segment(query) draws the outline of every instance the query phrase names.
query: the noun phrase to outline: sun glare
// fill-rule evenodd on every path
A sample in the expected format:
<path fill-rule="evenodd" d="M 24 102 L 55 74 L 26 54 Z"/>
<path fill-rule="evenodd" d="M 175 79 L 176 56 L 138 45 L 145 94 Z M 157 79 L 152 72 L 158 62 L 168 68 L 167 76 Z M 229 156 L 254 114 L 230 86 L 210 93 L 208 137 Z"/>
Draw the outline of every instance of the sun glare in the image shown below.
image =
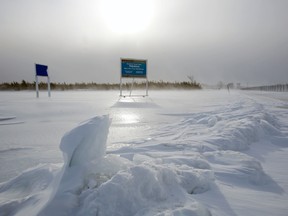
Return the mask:
<path fill-rule="evenodd" d="M 153 0 L 101 0 L 99 7 L 101 16 L 105 24 L 112 32 L 124 34 L 129 33 L 138 33 L 144 31 L 150 24 L 152 20 L 154 9 Z"/>

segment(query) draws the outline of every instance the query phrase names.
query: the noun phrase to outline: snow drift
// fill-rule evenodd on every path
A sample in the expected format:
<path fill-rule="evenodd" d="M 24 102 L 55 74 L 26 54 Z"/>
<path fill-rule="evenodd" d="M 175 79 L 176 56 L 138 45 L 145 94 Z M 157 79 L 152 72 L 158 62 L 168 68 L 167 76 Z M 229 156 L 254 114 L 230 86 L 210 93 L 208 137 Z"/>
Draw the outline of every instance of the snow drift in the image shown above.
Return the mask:
<path fill-rule="evenodd" d="M 51 185 L 53 181 L 59 170 L 60 166 L 55 164 L 51 164 L 47 165 L 40 165 L 27 170 L 22 173 L 18 176 L 7 182 L 0 184 L 0 195 L 1 193 L 0 202 L 0 216 L 17 215 L 36 215 L 38 211 L 42 208 L 51 194 Z"/>
<path fill-rule="evenodd" d="M 77 205 L 77 196 L 83 187 L 86 176 L 90 175 L 90 166 L 94 163 L 99 166 L 104 158 L 106 149 L 106 143 L 109 127 L 111 121 L 108 115 L 105 116 L 95 117 L 84 122 L 64 135 L 60 144 L 60 149 L 62 150 L 64 159 L 64 165 L 57 178 L 57 181 L 54 186 L 54 190 L 47 205 L 39 214 L 42 215 L 48 215 L 52 213 L 60 215 L 65 212 L 73 206 Z"/>
<path fill-rule="evenodd" d="M 2 169 L 8 165 L 19 166 L 19 161 L 31 160 L 45 156 L 50 158 L 50 162 L 23 171 L 16 177 L 0 184 L 0 216 L 21 215 L 86 215 L 111 216 L 190 215 L 198 216 L 207 215 L 220 216 L 243 215 L 287 215 L 288 188 L 286 168 L 288 151 L 287 147 L 287 100 L 279 101 L 272 99 L 263 100 L 263 96 L 251 97 L 242 93 L 202 91 L 196 94 L 189 92 L 169 92 L 169 97 L 161 92 L 154 93 L 159 97 L 150 101 L 123 101 L 115 103 L 116 98 L 108 103 L 91 102 L 91 96 L 81 105 L 78 99 L 72 98 L 77 108 L 66 113 L 66 109 L 72 107 L 69 100 L 69 107 L 63 98 L 67 99 L 67 93 L 63 94 L 57 109 L 56 101 L 41 101 L 41 110 L 45 113 L 49 113 L 49 119 L 46 115 L 42 120 L 39 115 L 32 119 L 30 113 L 26 119 L 21 112 L 17 110 L 20 102 L 12 115 L 3 111 L 3 116 L 17 116 L 24 124 L 1 125 L 1 146 L 0 157 Z M 60 132 L 53 152 L 46 151 L 55 141 L 54 133 L 61 128 L 61 123 L 65 122 L 65 131 L 77 122 L 99 113 L 107 113 L 107 104 L 110 104 L 109 115 L 98 116 L 81 123 L 63 136 L 64 130 Z M 58 153 L 59 140 L 62 136 L 60 146 L 64 159 L 64 165 L 57 161 L 52 153 Z M 45 131 L 45 136 L 39 132 L 38 126 L 55 130 Z M 100 105 L 105 107 L 102 112 L 94 108 Z M 43 145 L 38 145 L 44 138 L 49 140 Z M 37 106 L 29 101 L 29 108 Z M 14 100 L 9 106 L 16 106 Z M 65 106 L 65 116 L 63 117 L 63 106 Z M 157 106 L 152 105 L 153 101 L 157 101 Z M 11 133 L 15 139 L 10 139 Z M 71 119 L 71 112 L 75 118 Z"/>
<path fill-rule="evenodd" d="M 104 216 L 113 215 L 160 215 L 170 210 L 171 214 L 181 214 L 181 213 L 197 215 L 210 215 L 209 211 L 191 197 L 188 196 L 189 193 L 197 193 L 206 191 L 213 176 L 199 170 L 196 172 L 190 169 L 195 165 L 193 159 L 188 161 L 187 166 L 182 166 L 180 162 L 186 159 L 175 157 L 154 163 L 142 163 L 138 165 L 133 163 L 125 158 L 114 155 L 105 155 L 106 142 L 110 121 L 109 116 L 102 116 L 93 118 L 81 124 L 69 132 L 65 134 L 61 141 L 60 147 L 63 152 L 65 163 L 54 184 L 55 189 L 45 207 L 40 211 L 39 215 L 100 215 Z"/>

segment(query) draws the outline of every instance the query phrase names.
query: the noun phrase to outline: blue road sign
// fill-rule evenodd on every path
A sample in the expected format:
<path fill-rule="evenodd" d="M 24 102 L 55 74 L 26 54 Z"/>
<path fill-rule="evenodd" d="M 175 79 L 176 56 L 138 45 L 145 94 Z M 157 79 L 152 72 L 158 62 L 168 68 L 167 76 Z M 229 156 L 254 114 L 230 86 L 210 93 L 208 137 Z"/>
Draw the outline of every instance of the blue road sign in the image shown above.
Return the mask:
<path fill-rule="evenodd" d="M 145 60 L 127 59 L 121 59 L 121 76 L 124 77 L 141 78 L 146 78 L 147 76 L 147 61 Z"/>

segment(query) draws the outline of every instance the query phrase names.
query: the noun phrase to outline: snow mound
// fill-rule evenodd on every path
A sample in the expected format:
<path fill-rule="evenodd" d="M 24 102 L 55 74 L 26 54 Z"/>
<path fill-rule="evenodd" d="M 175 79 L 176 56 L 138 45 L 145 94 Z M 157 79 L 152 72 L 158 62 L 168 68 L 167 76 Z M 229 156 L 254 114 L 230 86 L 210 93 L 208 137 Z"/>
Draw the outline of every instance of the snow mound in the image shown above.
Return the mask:
<path fill-rule="evenodd" d="M 49 196 L 49 191 L 48 189 L 52 182 L 56 174 L 59 170 L 59 165 L 48 164 L 50 165 L 40 165 L 36 167 L 27 170 L 11 180 L 0 185 L 0 215 L 15 215 L 19 212 L 22 211 L 21 215 L 25 215 L 23 212 L 27 212 L 24 210 L 31 205 L 35 209 L 39 209 L 42 207 Z"/>
<path fill-rule="evenodd" d="M 217 133 L 215 133 L 215 136 L 207 140 L 209 143 L 213 143 L 214 145 L 218 146 L 218 149 L 223 150 L 231 150 L 238 151 L 247 150 L 252 143 L 258 142 L 261 138 L 265 137 L 269 140 L 271 136 L 280 135 L 282 134 L 275 123 L 275 118 L 266 113 L 261 113 L 264 111 L 260 109 L 257 113 L 255 109 L 255 113 L 250 114 L 245 116 L 245 112 L 242 116 L 238 116 L 231 118 L 227 123 L 226 121 L 225 126 L 221 123 L 217 129 Z"/>
<path fill-rule="evenodd" d="M 51 215 L 52 212 L 57 215 L 69 210 L 74 206 L 77 205 L 77 197 L 80 192 L 85 186 L 85 181 L 90 187 L 97 184 L 90 181 L 87 182 L 87 178 L 92 175 L 92 171 L 97 172 L 103 170 L 104 158 L 106 150 L 106 141 L 111 120 L 110 120 L 108 115 L 94 117 L 84 122 L 83 122 L 78 126 L 65 134 L 62 139 L 60 145 L 60 149 L 62 150 L 64 158 L 64 165 L 58 177 L 58 179 L 54 186 L 54 191 L 47 205 L 40 213 L 40 215 Z M 105 175 L 101 177 L 100 172 L 99 174 L 102 179 L 107 180 Z M 108 163 L 109 159 L 105 162 Z M 96 170 L 98 166 L 99 170 Z"/>
<path fill-rule="evenodd" d="M 160 133 L 153 134 L 158 140 L 167 141 L 166 145 L 170 145 L 175 146 L 181 144 L 185 144 L 187 149 L 188 146 L 193 147 L 198 151 L 209 151 L 226 150 L 239 151 L 248 150 L 251 144 L 257 142 L 264 137 L 269 140 L 276 136 L 283 137 L 276 117 L 269 113 L 260 105 L 251 102 L 251 106 L 243 106 L 241 102 L 233 104 L 233 106 L 221 108 L 212 112 L 188 113 L 184 115 L 179 114 L 178 116 L 184 116 L 181 120 L 160 129 Z M 175 114 L 170 114 L 171 116 L 175 116 Z"/>
<path fill-rule="evenodd" d="M 270 183 L 271 179 L 264 172 L 260 162 L 254 158 L 251 157 L 245 154 L 240 152 L 230 151 L 216 151 L 214 152 L 209 152 L 204 154 L 211 163 L 215 172 L 215 175 L 218 179 L 227 181 L 227 179 L 235 184 L 245 185 L 249 184 L 258 185 L 262 185 Z"/>
<path fill-rule="evenodd" d="M 199 154 L 191 155 L 184 157 L 167 157 L 162 161 L 149 156 L 145 156 L 152 159 L 136 163 L 135 162 L 116 155 L 105 155 L 106 143 L 110 121 L 109 116 L 101 116 L 89 120 L 81 124 L 69 132 L 62 138 L 60 146 L 65 158 L 65 163 L 61 173 L 58 177 L 58 183 L 55 183 L 55 190 L 48 203 L 41 211 L 38 215 L 100 215 L 104 216 L 117 215 L 121 216 L 136 215 L 176 215 L 180 214 L 189 215 L 211 215 L 208 210 L 192 198 L 191 193 L 201 193 L 208 190 L 213 177 L 210 170 L 205 169 L 210 167 Z"/>
<path fill-rule="evenodd" d="M 80 196 L 81 203 L 80 208 L 76 215 L 100 215 L 104 216 L 117 215 L 121 216 L 132 215 L 166 215 L 165 212 L 169 213 L 169 215 L 177 215 L 181 212 L 185 215 L 210 215 L 209 211 L 190 197 L 181 186 L 177 175 L 173 170 L 163 166 L 152 166 L 142 164 L 142 165 L 134 166 L 127 170 L 118 172 L 112 179 L 103 184 L 98 188 L 94 190 L 84 190 Z"/>
<path fill-rule="evenodd" d="M 94 160 L 100 160 L 104 157 L 106 150 L 106 142 L 109 126 L 111 122 L 108 115 L 104 116 L 96 117 L 82 123 L 77 127 L 69 132 L 65 134 L 61 141 L 60 148 L 64 154 L 64 158 L 65 166 L 69 166 L 69 167 L 77 165 L 82 165 L 90 162 Z"/>

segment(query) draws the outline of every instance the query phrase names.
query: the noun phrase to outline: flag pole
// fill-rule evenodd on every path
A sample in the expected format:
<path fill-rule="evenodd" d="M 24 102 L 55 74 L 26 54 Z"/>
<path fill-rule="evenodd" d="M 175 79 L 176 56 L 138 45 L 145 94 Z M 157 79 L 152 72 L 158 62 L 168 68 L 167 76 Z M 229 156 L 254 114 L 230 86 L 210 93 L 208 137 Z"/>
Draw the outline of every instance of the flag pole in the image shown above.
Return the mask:
<path fill-rule="evenodd" d="M 51 91 L 50 82 L 50 78 L 51 77 L 47 76 L 47 80 L 48 92 L 48 97 L 51 97 Z"/>
<path fill-rule="evenodd" d="M 35 79 L 36 93 L 36 97 L 39 98 L 39 91 L 38 80 L 37 71 L 37 67 L 35 63 Z"/>
<path fill-rule="evenodd" d="M 36 91 L 36 97 L 39 98 L 39 90 L 38 83 L 38 79 L 37 75 L 35 75 L 35 79 Z"/>

